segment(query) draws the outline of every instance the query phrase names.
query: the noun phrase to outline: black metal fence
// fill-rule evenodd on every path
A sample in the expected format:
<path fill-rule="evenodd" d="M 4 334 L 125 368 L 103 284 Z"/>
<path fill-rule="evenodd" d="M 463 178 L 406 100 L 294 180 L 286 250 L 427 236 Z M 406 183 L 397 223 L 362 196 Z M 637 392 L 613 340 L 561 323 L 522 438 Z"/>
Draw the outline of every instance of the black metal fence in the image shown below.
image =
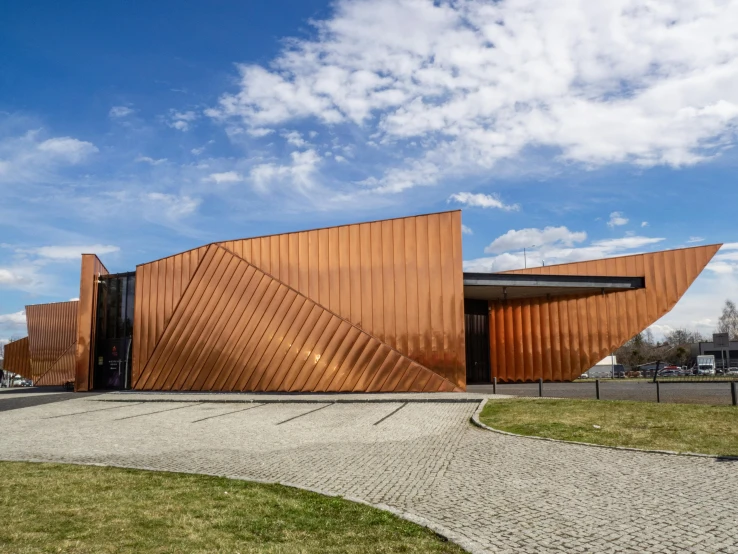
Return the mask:
<path fill-rule="evenodd" d="M 706 379 L 689 381 L 659 377 L 656 382 L 646 379 L 601 379 L 585 380 L 568 383 L 539 382 L 535 383 L 494 383 L 487 385 L 469 385 L 468 391 L 531 397 L 611 400 L 626 400 L 652 402 L 685 403 L 720 405 L 737 405 L 738 381 L 734 379 L 728 380 Z"/>

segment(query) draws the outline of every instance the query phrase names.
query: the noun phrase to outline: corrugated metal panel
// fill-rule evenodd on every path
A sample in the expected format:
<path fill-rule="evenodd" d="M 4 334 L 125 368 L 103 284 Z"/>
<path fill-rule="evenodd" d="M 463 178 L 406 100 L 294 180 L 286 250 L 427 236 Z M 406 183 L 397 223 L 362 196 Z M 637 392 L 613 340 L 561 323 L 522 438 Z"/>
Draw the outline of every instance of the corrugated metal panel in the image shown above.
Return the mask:
<path fill-rule="evenodd" d="M 87 391 L 92 389 L 92 346 L 94 342 L 94 338 L 96 323 L 97 295 L 97 280 L 100 275 L 107 275 L 108 271 L 95 254 L 83 254 L 81 263 L 80 286 L 80 298 L 77 313 L 77 337 L 75 351 L 75 391 Z"/>
<path fill-rule="evenodd" d="M 32 379 L 31 365 L 30 360 L 29 341 L 27 337 L 7 343 L 4 348 L 4 370 L 12 372 L 20 375 L 27 379 Z"/>
<path fill-rule="evenodd" d="M 225 242 L 221 244 L 246 260 L 366 331 L 410 358 L 463 388 L 466 380 L 463 315 L 463 282 L 461 248 L 461 212 L 455 211 L 441 213 Z"/>
<path fill-rule="evenodd" d="M 172 256 L 137 266 L 136 277 L 132 370 L 132 382 L 136 382 L 159 340 L 197 267 L 207 247 L 201 247 Z"/>
<path fill-rule="evenodd" d="M 35 385 L 40 386 L 62 385 L 75 379 L 76 345 L 76 340 L 52 365 L 43 375 L 36 380 Z"/>
<path fill-rule="evenodd" d="M 77 338 L 78 301 L 32 305 L 26 307 L 26 313 L 28 332 L 32 379 L 36 385 L 60 385 L 74 379 L 74 368 L 71 361 Z"/>
<path fill-rule="evenodd" d="M 408 358 L 325 307 L 219 245 L 210 245 L 196 272 L 191 278 L 152 355 L 134 383 L 134 388 L 148 390 L 292 391 L 448 391 L 459 390 L 454 384 Z M 269 259 L 269 267 L 287 278 L 297 273 L 288 260 Z M 336 307 L 340 308 L 341 291 L 328 286 L 325 299 L 336 298 Z M 259 242 L 259 251 L 272 253 L 272 241 Z M 236 251 L 240 246 L 230 245 Z"/>
<path fill-rule="evenodd" d="M 564 381 L 575 379 L 592 366 L 671 310 L 718 250 L 720 244 L 599 260 L 509 271 L 505 273 L 561 275 L 624 276 L 645 277 L 645 289 L 565 297 L 495 301 L 490 303 L 490 339 L 492 375 L 504 382 L 536 380 L 541 377 L 547 380 Z"/>

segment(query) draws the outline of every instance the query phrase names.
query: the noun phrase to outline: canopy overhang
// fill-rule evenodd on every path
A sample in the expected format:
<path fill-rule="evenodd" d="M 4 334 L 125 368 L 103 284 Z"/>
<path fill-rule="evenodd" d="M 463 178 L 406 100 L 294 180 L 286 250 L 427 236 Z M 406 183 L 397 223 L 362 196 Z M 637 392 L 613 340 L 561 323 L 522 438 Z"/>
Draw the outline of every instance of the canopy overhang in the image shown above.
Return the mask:
<path fill-rule="evenodd" d="M 497 300 L 544 297 L 613 292 L 645 288 L 645 279 L 641 277 L 619 276 L 550 275 L 497 273 L 463 273 L 464 299 Z"/>

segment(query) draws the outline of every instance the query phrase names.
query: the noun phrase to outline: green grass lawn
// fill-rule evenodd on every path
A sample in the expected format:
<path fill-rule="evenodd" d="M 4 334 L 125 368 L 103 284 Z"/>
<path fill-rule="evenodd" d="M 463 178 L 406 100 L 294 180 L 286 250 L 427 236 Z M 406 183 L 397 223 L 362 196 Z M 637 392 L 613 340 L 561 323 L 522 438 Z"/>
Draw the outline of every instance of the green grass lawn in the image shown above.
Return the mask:
<path fill-rule="evenodd" d="M 152 472 L 88 466 L 0 462 L 0 512 L 4 516 L 0 529 L 0 552 L 17 554 L 36 553 L 230 553 L 460 553 L 464 551 L 422 527 L 405 521 L 385 512 L 338 498 L 333 498 L 277 485 L 267 485 L 207 476 Z"/>
<path fill-rule="evenodd" d="M 738 456 L 738 408 L 731 406 L 717 406 L 674 404 L 660 404 L 624 401 L 514 399 L 488 401 L 480 416 L 481 421 L 492 428 L 519 434 L 606 445 L 685 452 Z"/>

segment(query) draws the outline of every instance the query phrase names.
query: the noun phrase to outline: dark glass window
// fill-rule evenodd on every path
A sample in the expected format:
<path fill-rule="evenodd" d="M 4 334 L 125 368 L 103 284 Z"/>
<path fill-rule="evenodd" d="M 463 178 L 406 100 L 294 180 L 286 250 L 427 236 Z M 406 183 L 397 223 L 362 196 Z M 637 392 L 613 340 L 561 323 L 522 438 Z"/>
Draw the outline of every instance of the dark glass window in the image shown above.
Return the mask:
<path fill-rule="evenodd" d="M 95 356 L 94 363 L 95 371 L 93 380 L 95 389 L 110 389 L 131 388 L 130 375 L 132 355 L 132 342 L 135 296 L 135 272 L 101 276 L 98 282 L 97 311 L 97 323 L 95 337 Z"/>

